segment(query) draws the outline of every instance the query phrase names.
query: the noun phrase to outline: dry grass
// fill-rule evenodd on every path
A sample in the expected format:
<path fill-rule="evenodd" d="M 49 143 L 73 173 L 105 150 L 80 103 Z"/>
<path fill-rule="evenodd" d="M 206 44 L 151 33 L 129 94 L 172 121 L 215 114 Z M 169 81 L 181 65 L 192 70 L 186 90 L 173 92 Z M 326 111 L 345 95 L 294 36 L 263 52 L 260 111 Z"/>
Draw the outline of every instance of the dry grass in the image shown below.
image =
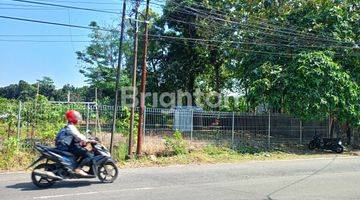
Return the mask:
<path fill-rule="evenodd" d="M 322 157 L 328 157 L 335 155 L 332 153 L 307 151 L 305 147 L 301 146 L 283 147 L 279 149 L 270 151 L 249 148 L 245 147 L 240 149 L 235 150 L 229 149 L 225 143 L 223 146 L 217 146 L 205 141 L 186 141 L 188 153 L 180 155 L 174 155 L 168 154 L 165 144 L 165 140 L 160 137 L 153 136 L 145 138 L 143 147 L 144 157 L 128 160 L 123 159 L 127 152 L 127 147 L 126 138 L 116 135 L 115 140 L 115 151 L 113 155 L 119 162 L 119 166 L 122 168 L 127 168 L 151 166 L 163 166 L 181 164 L 202 164 L 225 163 L 236 163 L 257 160 L 283 160 Z M 10 170 L 14 171 L 19 170 L 23 170 L 35 159 L 36 154 L 32 152 L 28 152 L 24 150 L 21 150 L 12 157 L 7 159 L 5 155 L 0 155 L 0 170 Z M 360 155 L 351 151 L 342 153 L 342 156 L 356 156 Z M 103 141 L 109 141 L 109 134 L 106 134 Z"/>
<path fill-rule="evenodd" d="M 225 147 L 216 146 L 206 141 L 186 141 L 189 153 L 180 155 L 169 156 L 166 152 L 165 144 L 163 139 L 159 137 L 148 137 L 145 139 L 144 150 L 144 156 L 140 158 L 125 161 L 120 163 L 120 167 L 125 168 L 153 166 L 163 166 L 181 164 L 203 164 L 226 163 L 235 163 L 251 161 L 270 160 L 284 160 L 308 158 L 329 157 L 334 157 L 333 153 L 307 151 L 305 147 L 299 146 L 283 147 L 280 149 L 269 151 L 259 149 L 254 152 L 251 148 L 247 149 L 235 150 Z M 341 156 L 353 156 L 357 154 L 346 152 Z"/>

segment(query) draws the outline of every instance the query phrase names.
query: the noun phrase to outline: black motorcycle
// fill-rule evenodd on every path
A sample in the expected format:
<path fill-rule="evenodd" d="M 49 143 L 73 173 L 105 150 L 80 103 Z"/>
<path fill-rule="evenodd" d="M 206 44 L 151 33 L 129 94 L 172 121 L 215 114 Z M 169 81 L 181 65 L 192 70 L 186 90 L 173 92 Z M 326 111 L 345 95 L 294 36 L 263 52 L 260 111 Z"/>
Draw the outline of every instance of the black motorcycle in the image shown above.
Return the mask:
<path fill-rule="evenodd" d="M 90 178 L 94 178 L 97 176 L 100 181 L 104 183 L 111 183 L 117 178 L 118 174 L 118 169 L 107 148 L 102 145 L 98 143 L 89 143 L 88 146 L 94 153 L 94 157 L 88 161 L 86 165 L 82 169 L 90 175 L 85 177 L 79 175 L 74 172 L 70 170 L 80 162 L 82 158 L 76 157 L 70 153 L 46 146 L 38 144 L 35 145 L 35 149 L 41 153 L 41 156 L 33 163 L 29 167 L 35 166 L 31 174 L 31 177 L 33 184 L 40 188 L 47 188 L 52 186 L 56 181 L 60 181 L 66 179 Z M 37 164 L 41 161 L 46 161 L 39 164 Z"/>
<path fill-rule="evenodd" d="M 330 150 L 337 153 L 341 153 L 344 151 L 344 147 L 342 146 L 342 142 L 340 138 L 323 138 L 315 134 L 314 139 L 309 142 L 308 146 L 310 150 L 318 149 L 329 150 Z"/>

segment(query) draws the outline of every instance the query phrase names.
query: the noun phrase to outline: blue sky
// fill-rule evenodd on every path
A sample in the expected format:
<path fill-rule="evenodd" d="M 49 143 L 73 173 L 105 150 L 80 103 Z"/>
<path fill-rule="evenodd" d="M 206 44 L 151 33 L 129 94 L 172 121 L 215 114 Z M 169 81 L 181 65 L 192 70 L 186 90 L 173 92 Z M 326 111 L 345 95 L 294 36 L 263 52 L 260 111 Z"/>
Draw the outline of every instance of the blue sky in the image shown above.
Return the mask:
<path fill-rule="evenodd" d="M 48 76 L 53 79 L 57 88 L 61 87 L 65 84 L 71 84 L 75 86 L 81 86 L 85 84 L 83 76 L 78 72 L 80 68 L 74 51 L 82 50 L 86 48 L 87 42 L 75 42 L 80 40 L 85 41 L 90 40 L 87 36 L 90 32 L 89 30 L 56 26 L 17 21 L 4 19 L 0 19 L 0 87 L 15 83 L 22 80 L 32 83 L 44 76 Z M 97 21 L 100 25 L 111 24 L 120 16 L 115 14 L 99 13 L 86 11 L 63 9 L 48 7 L 44 11 L 44 7 L 29 7 L 30 4 L 19 3 L 8 0 L 3 0 L 0 4 L 0 15 L 7 16 L 33 19 L 80 25 L 87 25 L 92 21 Z M 111 3 L 109 4 L 74 4 L 75 0 L 49 0 L 45 2 L 94 8 L 99 9 L 116 9 L 120 12 L 122 5 L 122 0 L 106 0 L 102 1 L 90 0 L 86 0 L 86 2 L 103 3 Z M 41 42 L 5 41 L 7 40 L 39 40 L 43 41 L 48 40 L 65 41 L 67 42 Z M 35 35 L 37 34 L 64 35 L 66 36 L 49 37 L 21 36 L 17 35 Z M 131 6 L 128 3 L 128 10 Z"/>

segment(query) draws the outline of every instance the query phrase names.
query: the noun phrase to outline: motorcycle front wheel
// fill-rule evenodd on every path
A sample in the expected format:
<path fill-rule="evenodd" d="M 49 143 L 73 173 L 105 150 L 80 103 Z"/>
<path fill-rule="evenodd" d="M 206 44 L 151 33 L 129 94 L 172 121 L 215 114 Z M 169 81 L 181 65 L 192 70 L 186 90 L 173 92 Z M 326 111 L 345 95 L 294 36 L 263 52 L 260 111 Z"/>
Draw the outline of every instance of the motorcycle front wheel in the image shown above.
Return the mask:
<path fill-rule="evenodd" d="M 33 184 L 40 188 L 48 188 L 52 186 L 56 181 L 55 180 L 48 177 L 44 177 L 40 175 L 37 174 L 36 171 L 50 171 L 54 170 L 54 166 L 50 164 L 44 163 L 36 166 L 32 172 L 31 177 Z"/>
<path fill-rule="evenodd" d="M 118 169 L 115 163 L 109 161 L 101 164 L 98 169 L 97 175 L 100 181 L 104 183 L 110 183 L 114 182 L 118 175 Z"/>

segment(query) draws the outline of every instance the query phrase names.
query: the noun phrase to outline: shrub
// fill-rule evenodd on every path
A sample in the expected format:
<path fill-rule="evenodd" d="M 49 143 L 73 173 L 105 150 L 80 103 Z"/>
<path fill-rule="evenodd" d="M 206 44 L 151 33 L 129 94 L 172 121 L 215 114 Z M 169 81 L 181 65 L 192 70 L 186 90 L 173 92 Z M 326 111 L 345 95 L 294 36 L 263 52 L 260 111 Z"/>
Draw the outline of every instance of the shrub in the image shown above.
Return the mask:
<path fill-rule="evenodd" d="M 117 147 L 114 148 L 113 157 L 116 159 L 114 160 L 121 161 L 125 161 L 126 156 L 128 152 L 127 151 L 127 146 L 126 142 L 120 142 Z"/>
<path fill-rule="evenodd" d="M 235 150 L 238 152 L 244 154 L 253 154 L 260 153 L 262 150 L 258 148 L 251 146 L 240 146 Z"/>
<path fill-rule="evenodd" d="M 4 154 L 9 155 L 7 156 L 12 156 L 19 151 L 19 141 L 18 139 L 14 137 L 10 137 L 10 138 L 5 139 L 2 145 L 2 151 L 0 151 Z"/>
<path fill-rule="evenodd" d="M 182 137 L 182 135 L 180 131 L 175 131 L 173 135 L 171 137 L 167 136 L 164 137 L 165 141 L 165 149 L 175 155 L 179 155 L 188 153 L 187 149 L 187 145 L 185 141 Z"/>
<path fill-rule="evenodd" d="M 10 138 L 4 140 L 0 154 L 0 169 L 12 169 L 20 167 L 22 167 L 29 164 L 33 158 L 34 156 L 31 152 L 25 151 L 21 151 L 21 149 L 19 146 L 19 141 L 18 139 L 14 137 L 10 137 Z"/>

